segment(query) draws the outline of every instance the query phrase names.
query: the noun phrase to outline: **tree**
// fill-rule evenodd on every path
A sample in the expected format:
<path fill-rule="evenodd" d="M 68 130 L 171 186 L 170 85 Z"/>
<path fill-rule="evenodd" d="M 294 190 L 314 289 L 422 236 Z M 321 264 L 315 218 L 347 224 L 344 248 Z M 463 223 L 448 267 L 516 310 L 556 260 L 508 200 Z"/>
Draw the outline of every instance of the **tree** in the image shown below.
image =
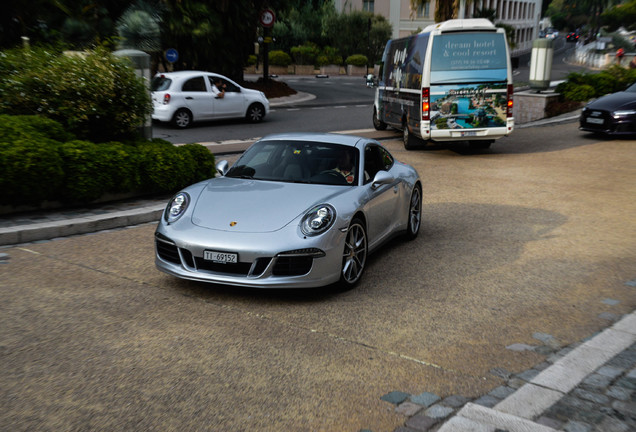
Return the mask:
<path fill-rule="evenodd" d="M 442 22 L 451 19 L 456 18 L 458 13 L 460 4 L 460 0 L 437 0 L 435 6 L 434 19 L 436 23 Z M 420 7 L 422 7 L 431 2 L 431 0 L 410 0 L 411 6 L 411 11 L 416 11 Z"/>
<path fill-rule="evenodd" d="M 382 16 L 362 11 L 353 11 L 350 13 L 337 14 L 324 23 L 324 32 L 330 45 L 336 47 L 344 58 L 354 54 L 364 54 L 372 63 L 381 58 L 385 44 L 390 38 L 392 30 L 390 23 Z"/>
<path fill-rule="evenodd" d="M 143 0 L 139 0 L 127 9 L 117 22 L 117 29 L 120 39 L 120 46 L 123 48 L 128 48 L 140 50 L 149 53 L 155 53 L 161 51 L 161 42 L 160 31 L 161 15 L 157 8 Z"/>
<path fill-rule="evenodd" d="M 606 25 L 609 31 L 613 31 L 622 26 L 629 30 L 636 30 L 636 0 L 632 0 L 625 3 L 618 5 L 606 10 L 601 16 L 602 24 Z"/>
<path fill-rule="evenodd" d="M 176 48 L 179 53 L 179 61 L 174 65 L 175 69 L 202 69 L 218 72 L 240 81 L 242 80 L 244 67 L 257 39 L 260 15 L 266 6 L 277 12 L 286 8 L 290 0 L 162 0 L 167 10 L 163 15 L 162 38 L 164 48 Z"/>

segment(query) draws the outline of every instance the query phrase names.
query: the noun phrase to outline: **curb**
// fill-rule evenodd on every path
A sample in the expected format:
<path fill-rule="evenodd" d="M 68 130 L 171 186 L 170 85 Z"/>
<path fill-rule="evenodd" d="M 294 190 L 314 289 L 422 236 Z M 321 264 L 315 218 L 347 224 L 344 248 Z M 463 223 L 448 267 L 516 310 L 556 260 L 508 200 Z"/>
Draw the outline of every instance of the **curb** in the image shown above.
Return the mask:
<path fill-rule="evenodd" d="M 158 221 L 165 207 L 165 203 L 150 206 L 98 215 L 93 215 L 77 218 L 24 225 L 20 225 L 6 228 L 0 228 L 0 245 L 12 245 L 69 236 L 73 235 L 91 233 L 93 232 Z"/>

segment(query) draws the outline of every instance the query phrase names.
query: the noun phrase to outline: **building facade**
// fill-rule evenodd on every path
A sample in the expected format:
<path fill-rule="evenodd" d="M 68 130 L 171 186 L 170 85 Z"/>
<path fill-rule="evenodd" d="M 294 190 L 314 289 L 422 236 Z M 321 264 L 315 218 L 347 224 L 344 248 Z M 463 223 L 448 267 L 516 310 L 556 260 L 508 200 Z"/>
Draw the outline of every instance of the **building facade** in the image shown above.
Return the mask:
<path fill-rule="evenodd" d="M 515 57 L 530 52 L 532 48 L 532 43 L 538 36 L 542 0 L 460 0 L 460 6 L 458 18 L 470 18 L 474 16 L 476 10 L 491 9 L 496 11 L 497 21 L 510 26 L 515 29 L 515 45 L 511 50 L 512 56 Z M 415 11 L 411 10 L 410 0 L 334 0 L 336 10 L 340 12 L 347 12 L 355 10 L 365 10 L 383 16 L 392 24 L 393 30 L 392 38 L 403 37 L 422 30 L 427 26 L 434 23 L 434 13 L 437 0 L 432 0 L 424 6 Z"/>

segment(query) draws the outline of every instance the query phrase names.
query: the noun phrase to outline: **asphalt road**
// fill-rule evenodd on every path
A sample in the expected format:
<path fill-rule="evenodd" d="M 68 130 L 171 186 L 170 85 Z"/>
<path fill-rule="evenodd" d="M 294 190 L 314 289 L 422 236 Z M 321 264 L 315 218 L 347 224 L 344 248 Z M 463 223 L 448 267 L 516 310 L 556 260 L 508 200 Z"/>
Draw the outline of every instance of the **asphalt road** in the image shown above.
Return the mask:
<path fill-rule="evenodd" d="M 180 130 L 159 122 L 153 123 L 153 136 L 167 140 L 173 143 L 208 142 L 222 142 L 257 138 L 280 132 L 317 132 L 346 131 L 372 128 L 372 107 L 375 89 L 366 87 L 363 77 L 337 76 L 318 78 L 314 76 L 282 76 L 275 79 L 285 82 L 297 91 L 314 95 L 314 99 L 308 100 L 288 106 L 275 106 L 262 123 L 256 124 L 248 124 L 241 120 L 203 122 L 185 130 Z M 568 44 L 562 37 L 554 41 L 554 57 L 551 79 L 557 81 L 565 79 L 568 73 L 576 71 L 583 72 L 585 68 L 569 64 L 566 60 L 574 48 L 574 44 Z M 515 83 L 528 83 L 530 54 L 521 58 L 518 68 L 513 71 L 513 79 Z M 248 76 L 247 79 L 256 79 L 256 76 Z"/>
<path fill-rule="evenodd" d="M 633 140 L 600 139 L 581 133 L 571 124 L 517 130 L 487 151 L 472 153 L 463 145 L 406 152 L 398 140 L 383 141 L 397 158 L 416 166 L 424 182 L 424 219 L 420 236 L 414 242 L 393 241 L 371 258 L 361 284 L 354 290 L 263 291 L 231 288 L 177 280 L 154 269 L 153 224 L 9 248 L 0 264 L 0 408 L 0 431 L 69 430 L 360 431 L 392 431 L 406 419 L 381 397 L 392 391 L 478 397 L 503 383 L 492 371 L 496 367 L 519 373 L 545 360 L 538 352 L 506 349 L 513 344 L 536 345 L 535 333 L 550 334 L 562 347 L 590 336 L 610 323 L 600 315 L 630 313 L 636 305 L 636 291 L 625 282 L 636 280 L 636 148 Z"/>

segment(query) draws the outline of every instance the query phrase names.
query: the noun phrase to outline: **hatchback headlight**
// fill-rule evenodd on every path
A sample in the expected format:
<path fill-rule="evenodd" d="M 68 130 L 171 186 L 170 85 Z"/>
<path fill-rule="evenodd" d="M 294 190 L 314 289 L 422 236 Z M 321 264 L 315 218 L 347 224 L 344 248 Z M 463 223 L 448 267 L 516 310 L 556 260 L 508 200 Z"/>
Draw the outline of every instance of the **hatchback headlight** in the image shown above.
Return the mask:
<path fill-rule="evenodd" d="M 182 192 L 173 197 L 168 205 L 164 213 L 164 218 L 168 223 L 172 223 L 176 221 L 183 215 L 187 208 L 190 202 L 190 197 L 186 192 Z"/>
<path fill-rule="evenodd" d="M 305 214 L 301 222 L 301 230 L 305 235 L 310 236 L 318 235 L 328 230 L 333 224 L 336 218 L 336 211 L 330 204 L 322 204 L 311 209 Z"/>

